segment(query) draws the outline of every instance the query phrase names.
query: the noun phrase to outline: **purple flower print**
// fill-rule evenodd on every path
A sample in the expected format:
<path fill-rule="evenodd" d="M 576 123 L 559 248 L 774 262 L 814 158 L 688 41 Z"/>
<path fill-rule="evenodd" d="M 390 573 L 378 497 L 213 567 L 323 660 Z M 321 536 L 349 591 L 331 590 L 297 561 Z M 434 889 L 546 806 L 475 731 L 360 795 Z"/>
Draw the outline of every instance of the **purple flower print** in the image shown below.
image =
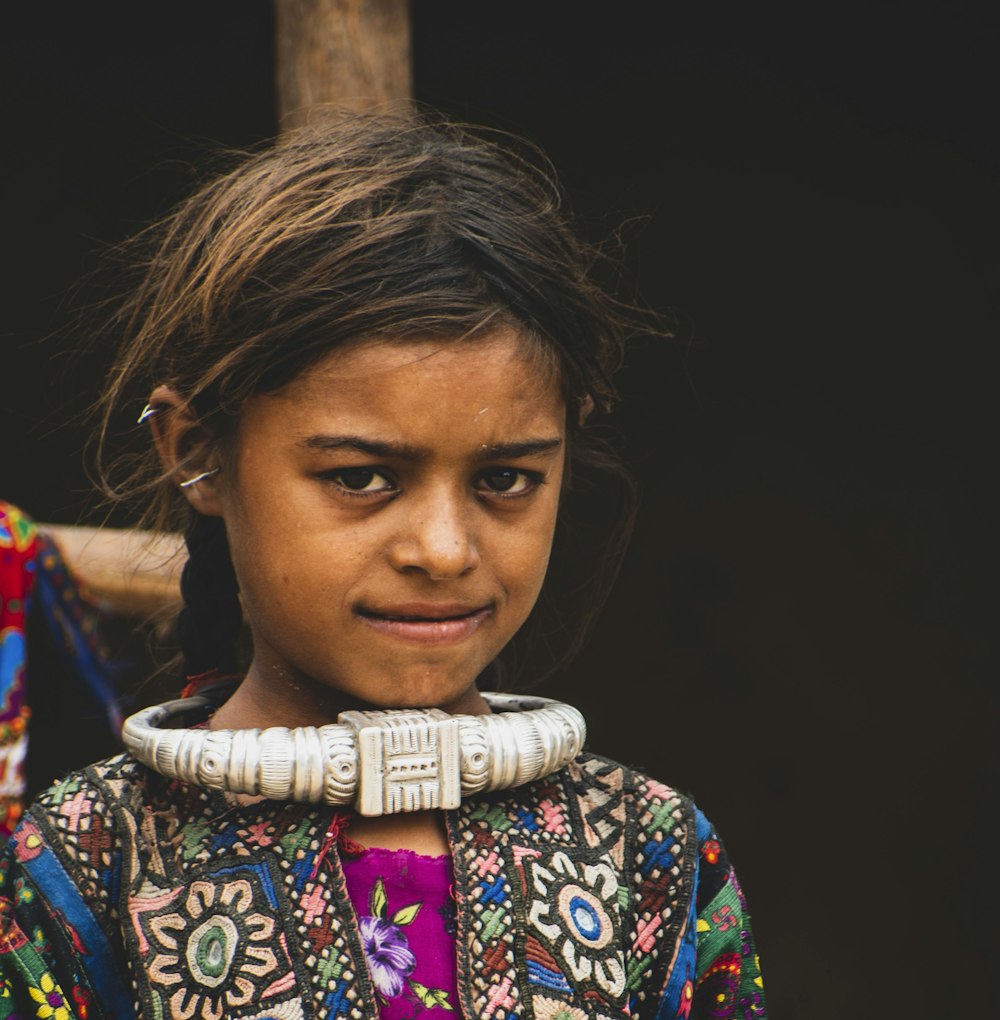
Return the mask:
<path fill-rule="evenodd" d="M 403 991 L 404 980 L 413 970 L 416 964 L 416 958 L 409 948 L 408 940 L 399 927 L 380 917 L 368 916 L 360 918 L 359 925 L 363 948 L 372 980 L 379 992 L 387 998 L 397 997 Z"/>

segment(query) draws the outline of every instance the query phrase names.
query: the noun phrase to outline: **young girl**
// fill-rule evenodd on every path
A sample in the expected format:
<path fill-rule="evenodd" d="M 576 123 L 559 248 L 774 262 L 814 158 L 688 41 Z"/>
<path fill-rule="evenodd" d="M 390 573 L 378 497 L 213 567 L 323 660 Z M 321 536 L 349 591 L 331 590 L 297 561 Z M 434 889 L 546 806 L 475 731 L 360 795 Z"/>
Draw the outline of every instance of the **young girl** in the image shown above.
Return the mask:
<path fill-rule="evenodd" d="M 549 644 L 587 622 L 607 588 L 626 528 L 612 521 L 600 549 L 567 530 L 578 497 L 611 491 L 619 465 L 593 433 L 593 419 L 610 408 L 626 322 L 592 278 L 593 254 L 569 231 L 554 184 L 529 159 L 453 126 L 414 119 L 358 119 L 282 142 L 205 187 L 162 225 L 136 295 L 117 321 L 126 338 L 105 397 L 102 439 L 139 398 L 151 456 L 132 468 L 127 493 L 158 491 L 185 508 L 188 551 L 180 626 L 189 698 L 138 714 L 125 727 L 127 753 L 61 780 L 31 807 L 3 857 L 0 1017 L 83 1018 L 473 1018 L 763 1017 L 766 1009 L 744 900 L 717 834 L 687 797 L 629 768 L 583 752 L 583 718 L 567 705 L 481 693 L 526 634 Z M 240 671 L 236 648 L 244 613 L 252 635 L 252 661 Z M 538 652 L 520 651 L 522 671 L 532 672 Z"/>

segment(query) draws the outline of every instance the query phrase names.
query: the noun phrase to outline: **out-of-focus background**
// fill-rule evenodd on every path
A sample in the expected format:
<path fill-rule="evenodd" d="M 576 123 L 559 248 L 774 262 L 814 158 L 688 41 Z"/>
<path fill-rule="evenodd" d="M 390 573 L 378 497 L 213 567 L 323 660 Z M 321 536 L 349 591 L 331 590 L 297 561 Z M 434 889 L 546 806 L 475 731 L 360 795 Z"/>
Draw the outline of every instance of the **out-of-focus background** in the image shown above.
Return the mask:
<path fill-rule="evenodd" d="M 444 0 L 411 5 L 415 97 L 458 117 L 522 134 L 545 148 L 561 173 L 586 232 L 596 239 L 623 225 L 631 273 L 649 304 L 676 313 L 680 342 L 639 344 L 624 371 L 620 434 L 643 485 L 642 517 L 625 571 L 587 653 L 551 690 L 586 711 L 593 747 L 692 792 L 723 832 L 750 899 L 774 1016 L 807 1018 L 989 1016 L 997 954 L 996 811 L 996 385 L 992 355 L 1000 316 L 1000 143 L 997 130 L 999 8 L 991 4 L 915 2 L 626 4 L 532 3 L 476 4 Z M 1 495 L 47 523 L 97 520 L 82 467 L 80 415 L 94 398 L 114 337 L 75 355 L 71 319 L 94 295 L 69 296 L 102 249 L 137 230 L 185 194 L 218 147 L 254 145 L 277 131 L 274 12 L 266 0 L 157 4 L 18 5 L 5 10 L 0 52 L 4 135 Z M 35 707 L 31 769 L 38 782 L 109 751 L 99 720 L 72 692 L 48 691 Z M 121 626 L 112 635 L 117 656 L 143 662 L 144 642 Z M 136 701 L 164 685 L 141 688 L 134 671 L 126 681 Z"/>

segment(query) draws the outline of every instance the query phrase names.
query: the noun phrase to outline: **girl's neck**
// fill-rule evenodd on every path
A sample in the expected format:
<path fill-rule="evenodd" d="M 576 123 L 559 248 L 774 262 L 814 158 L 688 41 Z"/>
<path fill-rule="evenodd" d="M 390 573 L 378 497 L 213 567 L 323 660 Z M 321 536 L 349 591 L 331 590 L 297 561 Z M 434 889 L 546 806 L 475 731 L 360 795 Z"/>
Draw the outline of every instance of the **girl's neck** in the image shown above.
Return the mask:
<path fill-rule="evenodd" d="M 367 709 L 371 706 L 345 698 L 335 691 L 325 690 L 310 682 L 302 682 L 295 693 L 300 696 L 307 683 L 309 691 L 315 694 L 315 710 L 303 710 L 301 696 L 287 698 L 288 685 L 276 684 L 266 689 L 252 670 L 233 694 L 215 713 L 209 721 L 210 729 L 238 729 L 274 726 L 317 726 L 335 722 L 338 712 L 354 709 Z M 449 853 L 444 811 L 421 811 L 370 818 L 354 814 L 349 825 L 351 838 L 365 847 L 377 847 L 391 850 L 406 849 L 428 856 L 438 856 Z M 247 806 L 264 798 L 240 794 L 233 796 L 237 802 Z"/>
<path fill-rule="evenodd" d="M 249 728 L 319 726 L 335 723 L 340 712 L 356 710 L 372 710 L 378 707 L 359 700 L 305 677 L 291 676 L 283 672 L 266 678 L 252 665 L 246 676 L 226 702 L 218 708 L 209 722 L 209 729 L 245 729 Z M 447 712 L 467 714 L 489 714 L 491 710 L 473 683 L 460 701 L 443 707 Z M 430 708 L 435 705 L 408 706 Z"/>
<path fill-rule="evenodd" d="M 335 722 L 341 712 L 351 710 L 371 710 L 374 706 L 358 701 L 306 678 L 295 678 L 282 673 L 266 679 L 252 666 L 245 679 L 208 722 L 211 729 L 241 729 L 277 726 L 319 726 Z M 379 817 L 353 816 L 350 829 L 351 838 L 364 846 L 390 849 L 408 849 L 427 856 L 438 856 L 449 853 L 444 811 L 420 811 Z M 489 707 L 473 684 L 459 705 L 447 706 L 450 710 L 473 714 L 489 714 Z M 237 794 L 237 802 L 249 804 L 262 798 Z"/>
<path fill-rule="evenodd" d="M 339 692 L 325 688 L 307 679 L 301 679 L 282 674 L 266 683 L 252 665 L 246 676 L 227 700 L 214 714 L 209 724 L 211 729 L 244 729 L 274 727 L 321 726 L 336 722 L 339 713 L 359 706 L 350 704 Z"/>
<path fill-rule="evenodd" d="M 444 811 L 421 811 L 377 817 L 367 817 L 356 815 L 352 818 L 348 832 L 350 838 L 365 847 L 377 847 L 390 850 L 407 849 L 426 856 L 441 856 L 450 852 L 445 823 Z"/>

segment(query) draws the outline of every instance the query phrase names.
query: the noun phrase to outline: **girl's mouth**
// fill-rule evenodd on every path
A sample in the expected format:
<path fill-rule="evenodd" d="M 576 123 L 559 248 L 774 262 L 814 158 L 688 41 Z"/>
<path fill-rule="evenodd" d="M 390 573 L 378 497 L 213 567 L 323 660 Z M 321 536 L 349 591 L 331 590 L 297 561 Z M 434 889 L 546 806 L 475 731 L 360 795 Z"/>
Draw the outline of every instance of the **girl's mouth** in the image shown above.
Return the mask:
<path fill-rule="evenodd" d="M 472 635 L 493 612 L 494 608 L 492 604 L 472 608 L 456 605 L 409 604 L 388 607 L 378 610 L 358 608 L 355 613 L 365 623 L 385 635 L 415 643 L 429 645 L 444 645 L 457 643 Z"/>

